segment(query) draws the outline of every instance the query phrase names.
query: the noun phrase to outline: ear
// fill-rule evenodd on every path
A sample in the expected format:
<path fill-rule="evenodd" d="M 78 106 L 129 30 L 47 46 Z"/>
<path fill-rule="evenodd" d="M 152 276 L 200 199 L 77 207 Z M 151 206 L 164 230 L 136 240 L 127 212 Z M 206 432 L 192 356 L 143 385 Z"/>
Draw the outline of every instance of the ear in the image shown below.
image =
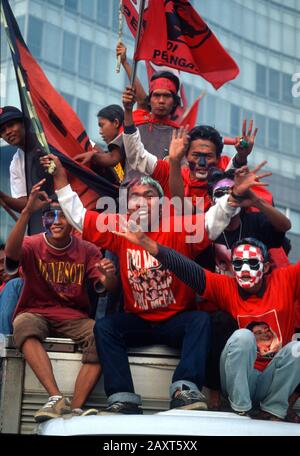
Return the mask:
<path fill-rule="evenodd" d="M 271 266 L 270 262 L 268 262 L 264 263 L 263 271 L 265 275 L 266 274 L 270 271 Z"/>
<path fill-rule="evenodd" d="M 113 123 L 116 128 L 119 129 L 120 127 L 120 121 L 118 119 L 114 119 Z"/>

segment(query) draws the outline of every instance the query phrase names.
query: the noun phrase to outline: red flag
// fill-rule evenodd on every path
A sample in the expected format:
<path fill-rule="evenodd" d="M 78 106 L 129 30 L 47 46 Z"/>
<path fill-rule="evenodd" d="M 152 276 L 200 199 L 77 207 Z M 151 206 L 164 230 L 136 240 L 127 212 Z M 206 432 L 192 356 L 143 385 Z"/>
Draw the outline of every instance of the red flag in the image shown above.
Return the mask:
<path fill-rule="evenodd" d="M 79 164 L 74 161 L 73 157 L 88 150 L 92 147 L 85 129 L 77 115 L 66 101 L 51 84 L 41 68 L 31 54 L 24 41 L 16 21 L 7 0 L 1 2 L 6 23 L 6 30 L 8 34 L 12 57 L 16 73 L 22 108 L 26 121 L 27 130 L 33 135 L 37 133 L 32 128 L 34 121 L 41 123 L 50 151 L 59 156 L 67 170 L 70 171 L 70 183 L 81 198 L 84 205 L 89 208 L 94 208 L 100 195 L 116 196 L 117 192 L 115 187 L 108 181 L 95 173 L 88 167 Z M 36 183 L 32 177 L 31 160 L 36 160 L 37 146 L 41 145 L 37 140 L 34 147 L 27 147 L 25 151 L 26 173 L 26 180 L 32 185 Z M 32 105 L 36 112 L 33 112 Z"/>
<path fill-rule="evenodd" d="M 186 111 L 182 117 L 180 124 L 182 126 L 190 125 L 189 126 L 190 129 L 194 128 L 195 124 L 196 124 L 198 111 L 200 101 L 203 95 L 200 95 L 194 102 L 190 108 Z"/>
<path fill-rule="evenodd" d="M 165 65 L 183 71 L 200 75 L 209 82 L 217 89 L 227 82 L 237 77 L 240 68 L 227 52 L 203 20 L 194 9 L 188 0 L 149 0 L 148 8 L 144 11 L 144 27 L 134 59 L 139 60 L 149 60 L 158 65 Z M 130 30 L 135 36 L 138 14 L 132 0 L 123 0 L 123 10 Z"/>

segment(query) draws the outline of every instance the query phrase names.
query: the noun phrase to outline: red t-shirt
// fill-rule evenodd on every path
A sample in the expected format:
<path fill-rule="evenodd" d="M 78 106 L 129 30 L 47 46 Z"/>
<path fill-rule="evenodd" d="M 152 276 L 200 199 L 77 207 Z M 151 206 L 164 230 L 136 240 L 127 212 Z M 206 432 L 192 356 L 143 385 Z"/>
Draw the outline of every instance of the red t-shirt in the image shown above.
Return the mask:
<path fill-rule="evenodd" d="M 236 280 L 227 276 L 215 274 L 206 270 L 206 289 L 203 297 L 213 302 L 217 303 L 219 307 L 229 312 L 237 321 L 240 328 L 246 328 L 251 322 L 264 323 L 270 327 L 270 332 L 268 336 L 256 334 L 257 346 L 257 358 L 254 367 L 259 370 L 263 370 L 282 346 L 290 342 L 294 333 L 295 323 L 295 300 L 300 297 L 300 261 L 295 265 L 276 269 L 266 276 L 266 288 L 262 296 L 254 295 L 249 295 L 246 300 L 241 297 Z M 252 324 L 252 331 L 255 332 L 259 327 L 257 326 L 255 331 Z M 265 340 L 260 340 L 262 336 Z"/>
<path fill-rule="evenodd" d="M 14 317 L 20 313 L 29 312 L 41 314 L 47 318 L 59 321 L 78 318 L 87 318 L 89 309 L 89 301 L 86 289 L 86 279 L 90 278 L 93 282 L 98 282 L 100 273 L 94 264 L 101 260 L 101 253 L 97 247 L 88 242 L 72 237 L 71 245 L 63 249 L 56 249 L 46 242 L 44 232 L 36 235 L 25 237 L 23 242 L 22 249 L 21 263 L 24 275 L 24 284 Z"/>
<path fill-rule="evenodd" d="M 171 272 L 162 268 L 161 264 L 144 249 L 111 232 L 111 230 L 118 230 L 118 215 L 99 214 L 93 211 L 87 211 L 84 222 L 83 233 L 83 238 L 90 241 L 103 248 L 108 249 L 118 255 L 120 263 L 120 273 L 124 295 L 124 308 L 126 312 L 133 313 L 144 319 L 155 321 L 162 321 L 181 311 L 195 308 L 195 293 L 185 285 Z M 205 231 L 203 239 L 196 243 L 190 243 L 186 242 L 187 229 L 182 229 L 178 232 L 174 232 L 175 223 L 182 221 L 182 217 L 172 217 L 169 232 L 151 232 L 147 233 L 150 238 L 179 252 L 188 257 L 193 258 L 211 243 Z M 204 215 L 198 215 L 188 221 L 197 221 L 197 226 L 202 226 L 204 232 Z M 108 229 L 105 233 L 100 231 L 103 225 L 107 225 Z M 186 223 L 189 218 L 184 217 Z"/>

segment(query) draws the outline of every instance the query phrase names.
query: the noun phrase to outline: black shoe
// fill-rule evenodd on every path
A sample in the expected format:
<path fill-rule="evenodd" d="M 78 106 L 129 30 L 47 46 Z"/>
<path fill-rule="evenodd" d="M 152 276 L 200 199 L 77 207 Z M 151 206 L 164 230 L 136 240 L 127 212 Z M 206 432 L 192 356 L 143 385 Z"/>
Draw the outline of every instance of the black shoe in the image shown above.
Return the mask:
<path fill-rule="evenodd" d="M 137 404 L 129 402 L 116 402 L 106 408 L 105 410 L 101 411 L 101 414 L 143 414 L 143 411 Z"/>
<path fill-rule="evenodd" d="M 198 410 L 207 410 L 207 402 L 205 396 L 199 391 L 193 391 L 189 389 L 186 385 L 183 385 L 180 393 L 173 397 L 170 403 L 170 409 Z"/>

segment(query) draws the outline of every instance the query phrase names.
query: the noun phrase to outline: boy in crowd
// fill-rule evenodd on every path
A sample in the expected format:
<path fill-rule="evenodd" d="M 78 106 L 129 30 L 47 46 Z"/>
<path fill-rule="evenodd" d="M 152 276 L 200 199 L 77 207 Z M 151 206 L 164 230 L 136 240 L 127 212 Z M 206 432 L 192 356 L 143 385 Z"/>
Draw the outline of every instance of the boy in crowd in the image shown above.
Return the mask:
<path fill-rule="evenodd" d="M 89 302 L 85 285 L 88 278 L 92 281 L 96 291 L 101 292 L 116 286 L 115 268 L 108 259 L 101 259 L 99 250 L 94 246 L 71 235 L 72 228 L 67 221 L 58 203 L 51 201 L 45 192 L 39 191 L 44 182 L 43 180 L 33 187 L 25 207 L 10 234 L 6 244 L 6 268 L 8 272 L 15 273 L 21 264 L 24 275 L 24 287 L 13 319 L 13 334 L 16 345 L 49 395 L 48 401 L 35 415 L 35 420 L 39 422 L 58 417 L 66 413 L 84 414 L 97 412 L 83 412 L 81 408 L 99 378 L 101 370 L 97 354 L 93 332 L 95 321 L 89 318 Z M 42 344 L 43 340 L 50 335 L 71 338 L 83 347 L 82 366 L 77 377 L 73 398 L 71 404 L 68 398 L 63 397 L 55 380 L 50 360 Z M 33 212 L 44 209 L 43 221 L 46 232 L 24 238 L 28 221 Z"/>

